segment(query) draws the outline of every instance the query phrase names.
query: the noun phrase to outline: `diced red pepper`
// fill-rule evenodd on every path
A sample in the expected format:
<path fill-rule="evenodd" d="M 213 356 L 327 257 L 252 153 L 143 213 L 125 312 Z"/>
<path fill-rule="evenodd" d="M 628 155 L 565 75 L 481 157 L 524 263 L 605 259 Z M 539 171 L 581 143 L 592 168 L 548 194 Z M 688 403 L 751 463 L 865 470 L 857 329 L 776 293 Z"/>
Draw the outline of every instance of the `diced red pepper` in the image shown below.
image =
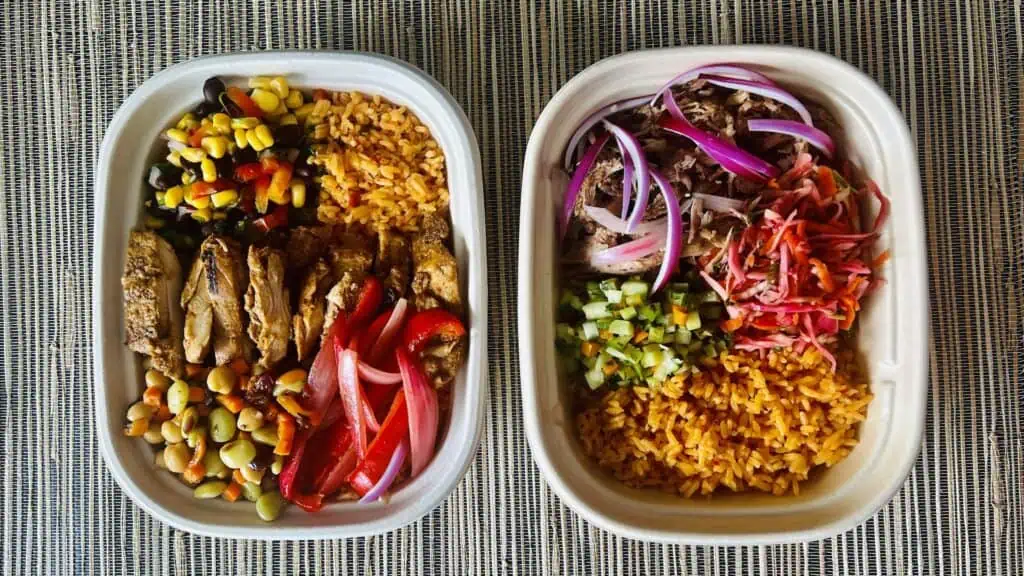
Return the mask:
<path fill-rule="evenodd" d="M 255 207 L 259 213 L 266 213 L 269 205 L 269 188 L 271 180 L 269 176 L 264 175 L 253 181 L 254 199 Z"/>
<path fill-rule="evenodd" d="M 408 412 L 403 391 L 398 390 L 387 416 L 381 426 L 380 430 L 368 447 L 366 455 L 357 465 L 355 469 L 348 478 L 348 482 L 357 493 L 364 495 L 371 490 L 383 474 L 394 452 L 402 441 L 408 434 L 409 429 Z"/>
<path fill-rule="evenodd" d="M 435 308 L 418 312 L 408 320 L 403 333 L 403 345 L 414 355 L 418 354 L 434 337 L 441 337 L 447 340 L 452 340 L 463 337 L 466 332 L 461 320 L 453 314 L 441 308 Z"/>
<path fill-rule="evenodd" d="M 281 162 L 279 168 L 273 172 L 268 190 L 268 198 L 273 199 L 277 202 L 281 201 L 288 189 L 291 179 L 293 168 L 291 164 L 286 162 Z"/>
<path fill-rule="evenodd" d="M 189 135 L 188 142 L 191 147 L 197 148 L 201 147 L 202 138 L 214 135 L 212 126 L 200 126 L 192 131 Z"/>
<path fill-rule="evenodd" d="M 238 165 L 234 171 L 234 176 L 235 180 L 242 183 L 247 183 L 254 180 L 265 174 L 264 173 L 260 162 L 253 162 Z"/>
<path fill-rule="evenodd" d="M 368 276 L 364 281 L 359 294 L 356 305 L 351 315 L 351 323 L 356 325 L 369 320 L 383 302 L 383 287 L 380 281 L 374 276 Z"/>
<path fill-rule="evenodd" d="M 219 191 L 226 190 L 233 188 L 234 186 L 231 181 L 224 179 L 218 179 L 211 183 L 203 181 L 196 181 L 191 184 L 193 197 L 198 198 L 209 196 Z"/>
<path fill-rule="evenodd" d="M 245 116 L 259 118 L 263 118 L 263 112 L 249 96 L 244 90 L 234 86 L 229 86 L 226 90 L 226 96 L 240 108 Z"/>
<path fill-rule="evenodd" d="M 276 156 L 270 155 L 260 157 L 259 163 L 261 168 L 262 174 L 270 176 L 274 174 L 281 166 L 281 161 Z"/>
<path fill-rule="evenodd" d="M 253 225 L 260 231 L 265 233 L 279 227 L 286 227 L 288 223 L 288 210 L 287 206 L 277 206 L 273 212 L 253 221 Z"/>

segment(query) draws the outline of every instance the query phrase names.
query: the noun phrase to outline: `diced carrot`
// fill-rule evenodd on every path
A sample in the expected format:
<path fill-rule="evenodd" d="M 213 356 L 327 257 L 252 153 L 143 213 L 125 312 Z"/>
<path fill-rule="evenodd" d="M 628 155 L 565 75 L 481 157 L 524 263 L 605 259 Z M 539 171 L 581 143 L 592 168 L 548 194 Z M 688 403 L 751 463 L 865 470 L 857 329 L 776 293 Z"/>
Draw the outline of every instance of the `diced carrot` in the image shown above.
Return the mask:
<path fill-rule="evenodd" d="M 609 330 L 605 329 L 599 331 L 599 338 L 603 340 L 608 340 L 611 338 L 611 334 Z"/>
<path fill-rule="evenodd" d="M 722 329 L 727 332 L 733 332 L 737 330 L 742 327 L 743 323 L 743 318 L 739 316 L 727 320 L 722 323 Z"/>
<path fill-rule="evenodd" d="M 640 343 L 646 340 L 649 334 L 645 331 L 642 330 L 637 332 L 634 336 L 633 341 L 635 343 Z"/>
<path fill-rule="evenodd" d="M 286 413 L 280 413 L 277 418 L 277 425 L 278 441 L 274 449 L 274 454 L 279 455 L 286 456 L 290 454 L 292 449 L 296 430 L 296 426 L 295 419 L 290 415 Z"/>
<path fill-rule="evenodd" d="M 205 401 L 206 397 L 206 391 L 203 387 L 197 386 L 190 386 L 188 389 L 188 401 L 191 403 L 201 403 Z"/>
<path fill-rule="evenodd" d="M 679 325 L 685 325 L 688 315 L 685 309 L 679 305 L 673 304 L 672 307 L 672 316 L 674 324 Z"/>
<path fill-rule="evenodd" d="M 144 392 L 142 399 L 144 404 L 155 408 L 159 408 L 161 404 L 163 392 L 160 388 L 153 386 L 149 386 Z"/>
<path fill-rule="evenodd" d="M 182 478 L 188 485 L 195 485 L 201 482 L 205 476 L 206 470 L 204 465 L 200 462 L 194 464 L 190 463 L 182 474 Z"/>
<path fill-rule="evenodd" d="M 173 416 L 170 411 L 168 406 L 165 404 L 161 404 L 152 418 L 153 422 L 161 422 L 171 419 Z"/>
<path fill-rule="evenodd" d="M 232 414 L 236 414 L 240 412 L 244 406 L 244 400 L 238 396 L 230 394 L 221 394 L 216 397 L 216 401 L 222 406 L 229 410 Z"/>
<path fill-rule="evenodd" d="M 826 293 L 831 293 L 835 291 L 835 286 L 830 273 L 826 265 L 820 260 L 816 258 L 809 258 L 809 261 L 812 266 L 812 271 L 821 283 L 822 287 Z"/>
<path fill-rule="evenodd" d="M 235 482 L 231 482 L 221 495 L 224 499 L 230 502 L 233 502 L 237 501 L 241 494 L 242 490 L 242 484 Z"/>
<path fill-rule="evenodd" d="M 248 363 L 243 359 L 239 357 L 232 361 L 229 366 L 238 376 L 245 376 L 250 374 L 251 369 Z"/>
<path fill-rule="evenodd" d="M 311 413 L 301 405 L 293 394 L 281 394 L 277 399 L 277 403 L 292 416 L 307 416 Z"/>
<path fill-rule="evenodd" d="M 236 483 L 245 484 L 246 480 L 239 469 L 234 469 L 231 476 L 233 482 Z"/>
<path fill-rule="evenodd" d="M 817 169 L 817 184 L 823 198 L 830 198 L 837 194 L 837 189 L 833 173 L 831 169 L 825 166 L 819 166 Z"/>
<path fill-rule="evenodd" d="M 600 349 L 600 345 L 595 342 L 587 341 L 581 342 L 581 353 L 586 357 L 593 357 L 597 355 Z"/>
<path fill-rule="evenodd" d="M 618 364 L 613 361 L 608 361 L 603 367 L 603 371 L 605 375 L 611 375 L 615 373 L 618 369 Z"/>

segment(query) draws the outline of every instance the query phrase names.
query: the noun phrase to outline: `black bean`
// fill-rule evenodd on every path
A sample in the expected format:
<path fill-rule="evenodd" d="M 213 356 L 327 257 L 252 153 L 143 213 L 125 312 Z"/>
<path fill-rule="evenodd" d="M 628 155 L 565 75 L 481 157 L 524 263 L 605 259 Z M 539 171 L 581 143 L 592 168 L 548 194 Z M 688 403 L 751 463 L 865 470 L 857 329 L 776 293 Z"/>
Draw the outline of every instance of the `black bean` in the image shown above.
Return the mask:
<path fill-rule="evenodd" d="M 166 190 L 175 185 L 180 183 L 182 170 L 169 163 L 157 163 L 152 166 L 148 174 L 147 181 L 150 186 L 158 190 Z"/>
<path fill-rule="evenodd" d="M 193 114 L 200 118 L 208 116 L 221 110 L 221 106 L 218 104 L 211 103 L 204 100 L 193 109 Z"/>
<path fill-rule="evenodd" d="M 303 138 L 303 128 L 297 124 L 279 126 L 274 129 L 274 134 L 275 148 L 298 148 Z"/>
<path fill-rule="evenodd" d="M 235 102 L 228 98 L 226 93 L 222 93 L 219 98 L 220 103 L 224 111 L 232 117 L 244 117 L 245 113 Z"/>
<path fill-rule="evenodd" d="M 203 92 L 206 102 L 216 105 L 220 103 L 220 97 L 226 90 L 224 83 L 218 77 L 214 76 L 205 81 L 203 88 Z"/>
<path fill-rule="evenodd" d="M 213 160 L 217 171 L 218 177 L 229 179 L 233 177 L 234 163 L 230 156 L 225 155 L 221 158 Z"/>
<path fill-rule="evenodd" d="M 258 162 L 258 155 L 250 146 L 245 148 L 239 148 L 234 152 L 233 157 L 234 163 L 237 165 L 241 165 L 251 163 Z"/>
<path fill-rule="evenodd" d="M 309 163 L 310 153 L 308 148 L 303 148 L 294 163 L 294 170 L 296 175 L 305 179 L 309 179 L 313 177 L 314 173 L 314 169 Z"/>

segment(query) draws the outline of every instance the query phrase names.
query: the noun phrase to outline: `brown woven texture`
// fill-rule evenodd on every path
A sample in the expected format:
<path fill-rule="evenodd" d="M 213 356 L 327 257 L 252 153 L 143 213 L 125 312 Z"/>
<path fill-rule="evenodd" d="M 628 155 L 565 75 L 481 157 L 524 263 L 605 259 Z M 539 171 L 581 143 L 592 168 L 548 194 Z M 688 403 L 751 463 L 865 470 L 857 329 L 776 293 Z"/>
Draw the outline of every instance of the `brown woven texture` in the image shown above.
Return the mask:
<path fill-rule="evenodd" d="M 531 3 L 440 0 L 398 1 L 75 0 L 7 1 L 0 4 L 0 383 L 0 560 L 1 574 L 777 574 L 1023 574 L 1024 568 L 1021 309 L 1024 232 L 1020 150 L 1022 23 L 1020 0 L 755 1 L 751 0 L 627 1 L 553 0 Z M 920 456 L 903 489 L 877 515 L 853 531 L 822 541 L 796 545 L 730 548 L 656 545 L 625 540 L 592 527 L 565 508 L 543 483 L 530 457 L 522 425 L 515 318 L 519 198 L 522 158 L 532 123 L 555 90 L 577 72 L 603 57 L 647 47 L 728 43 L 788 44 L 822 50 L 850 62 L 880 83 L 904 113 L 918 146 L 924 193 L 932 331 L 927 426 Z M 139 510 L 116 486 L 99 455 L 93 418 L 91 311 L 93 165 L 106 123 L 136 86 L 169 65 L 205 54 L 285 48 L 364 50 L 392 55 L 419 66 L 447 87 L 465 109 L 478 135 L 484 164 L 490 295 L 490 400 L 480 452 L 462 483 L 438 509 L 408 528 L 368 539 L 287 543 L 216 540 L 175 531 Z"/>

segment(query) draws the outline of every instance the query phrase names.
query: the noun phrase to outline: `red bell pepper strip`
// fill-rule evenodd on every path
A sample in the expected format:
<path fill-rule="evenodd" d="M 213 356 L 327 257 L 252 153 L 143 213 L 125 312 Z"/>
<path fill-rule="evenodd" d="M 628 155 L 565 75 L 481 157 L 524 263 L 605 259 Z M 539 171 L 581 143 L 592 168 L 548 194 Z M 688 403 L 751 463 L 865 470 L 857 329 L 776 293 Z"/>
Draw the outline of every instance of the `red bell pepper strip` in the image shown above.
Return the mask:
<path fill-rule="evenodd" d="M 290 500 L 295 504 L 304 510 L 311 513 L 319 512 L 323 506 L 323 495 L 318 493 L 316 494 L 297 494 Z"/>
<path fill-rule="evenodd" d="M 358 357 L 355 352 L 345 349 L 342 339 L 334 338 L 333 343 L 337 360 L 338 384 L 340 394 L 356 448 L 357 455 L 361 458 L 366 456 L 368 438 L 367 431 L 367 421 L 364 404 L 364 397 L 358 376 Z"/>
<path fill-rule="evenodd" d="M 373 315 L 381 305 L 383 301 L 383 288 L 381 283 L 375 276 L 368 276 L 363 283 L 357 302 L 351 316 L 351 324 L 357 325 L 370 320 Z"/>
<path fill-rule="evenodd" d="M 385 417 L 389 407 L 393 401 L 395 394 L 402 387 L 394 385 L 383 385 L 366 383 L 364 387 L 364 395 L 368 404 L 372 409 L 378 420 Z"/>
<path fill-rule="evenodd" d="M 370 356 L 371 348 L 390 318 L 393 308 L 389 307 L 371 322 L 367 329 L 355 335 L 350 342 L 349 347 L 357 352 L 364 360 Z"/>
<path fill-rule="evenodd" d="M 259 161 L 260 167 L 262 174 L 272 176 L 281 166 L 281 161 L 275 156 L 270 155 L 262 157 Z"/>
<path fill-rule="evenodd" d="M 288 223 L 288 207 L 283 205 L 277 207 L 270 213 L 253 221 L 253 225 L 260 231 L 265 233 L 279 227 L 286 227 Z"/>
<path fill-rule="evenodd" d="M 279 488 L 281 495 L 287 500 L 291 501 L 298 493 L 298 481 L 299 473 L 304 457 L 306 445 L 309 439 L 309 434 L 308 430 L 302 430 L 297 435 L 292 452 L 287 458 L 278 478 Z"/>
<path fill-rule="evenodd" d="M 271 180 L 270 176 L 261 176 L 253 182 L 253 188 L 255 196 L 254 199 L 255 206 L 258 212 L 262 213 L 266 213 L 269 205 L 269 188 Z"/>
<path fill-rule="evenodd" d="M 237 166 L 234 170 L 234 177 L 236 181 L 243 183 L 247 183 L 256 179 L 263 175 L 263 168 L 259 162 L 251 162 Z"/>
<path fill-rule="evenodd" d="M 414 355 L 418 355 L 427 344 L 435 337 L 440 336 L 446 339 L 457 339 L 465 335 L 465 329 L 458 317 L 441 308 L 434 308 L 416 313 L 407 322 L 403 335 L 403 343 L 407 350 Z"/>
<path fill-rule="evenodd" d="M 323 429 L 311 438 L 308 444 L 312 450 L 308 467 L 308 471 L 302 474 L 309 479 L 309 485 L 314 493 L 328 495 L 340 486 L 335 486 L 333 490 L 329 490 L 328 480 L 335 472 L 335 468 L 349 452 L 353 451 L 352 433 L 346 420 L 340 419 L 328 428 Z M 349 468 L 349 473 L 355 467 L 354 451 Z"/>
<path fill-rule="evenodd" d="M 354 444 L 350 444 L 348 448 L 343 454 L 328 471 L 322 483 L 316 486 L 319 494 L 328 495 L 332 494 L 340 489 L 357 464 L 357 456 Z"/>
<path fill-rule="evenodd" d="M 354 490 L 362 496 L 369 492 L 381 477 L 398 445 L 406 438 L 409 429 L 408 414 L 404 394 L 400 389 L 396 395 L 388 414 L 381 426 L 380 430 L 368 447 L 366 456 L 360 460 L 355 469 L 348 477 L 348 481 Z"/>
<path fill-rule="evenodd" d="M 245 116 L 259 118 L 263 118 L 263 112 L 249 96 L 245 91 L 240 88 L 233 86 L 229 86 L 226 90 L 226 96 L 240 108 Z"/>

